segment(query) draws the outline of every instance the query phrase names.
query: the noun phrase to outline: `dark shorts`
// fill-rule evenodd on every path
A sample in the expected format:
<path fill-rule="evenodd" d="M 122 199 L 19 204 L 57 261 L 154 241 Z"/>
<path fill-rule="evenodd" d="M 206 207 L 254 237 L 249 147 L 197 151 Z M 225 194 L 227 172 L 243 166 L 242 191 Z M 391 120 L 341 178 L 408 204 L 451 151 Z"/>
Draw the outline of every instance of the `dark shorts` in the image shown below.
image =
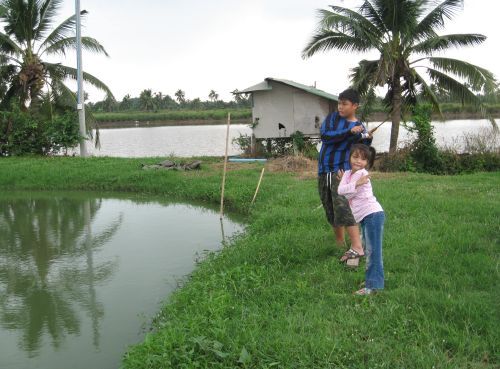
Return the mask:
<path fill-rule="evenodd" d="M 337 191 L 340 181 L 335 173 L 331 173 L 331 177 L 326 174 L 320 174 L 318 177 L 318 189 L 322 204 L 325 211 L 328 222 L 334 227 L 349 226 L 354 226 L 356 223 L 351 211 L 348 201 L 344 196 L 340 196 Z"/>

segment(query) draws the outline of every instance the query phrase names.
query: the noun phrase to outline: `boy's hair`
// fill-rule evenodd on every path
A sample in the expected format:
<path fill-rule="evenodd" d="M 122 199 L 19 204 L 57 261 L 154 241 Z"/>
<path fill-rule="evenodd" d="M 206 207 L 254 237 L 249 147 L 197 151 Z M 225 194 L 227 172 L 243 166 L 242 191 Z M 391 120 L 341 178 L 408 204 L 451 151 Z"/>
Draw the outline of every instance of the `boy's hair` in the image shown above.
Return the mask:
<path fill-rule="evenodd" d="M 349 88 L 340 93 L 339 97 L 337 98 L 340 100 L 347 100 L 354 104 L 359 104 L 360 100 L 360 97 L 358 91 L 354 89 L 350 88 Z"/>
<path fill-rule="evenodd" d="M 355 152 L 359 153 L 360 156 L 364 159 L 368 161 L 368 168 L 371 168 L 373 166 L 376 154 L 376 150 L 373 147 L 362 144 L 353 144 L 350 149 L 350 152 L 349 161 Z"/>

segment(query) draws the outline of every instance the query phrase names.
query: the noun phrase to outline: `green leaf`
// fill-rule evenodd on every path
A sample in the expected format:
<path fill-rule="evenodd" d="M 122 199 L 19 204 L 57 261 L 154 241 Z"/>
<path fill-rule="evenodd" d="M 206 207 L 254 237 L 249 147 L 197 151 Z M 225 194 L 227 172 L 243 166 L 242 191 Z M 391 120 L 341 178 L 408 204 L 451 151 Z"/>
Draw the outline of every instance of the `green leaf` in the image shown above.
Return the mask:
<path fill-rule="evenodd" d="M 250 354 L 245 347 L 244 345 L 241 351 L 240 356 L 238 360 L 238 363 L 246 365 L 247 364 L 251 362 L 251 356 Z"/>

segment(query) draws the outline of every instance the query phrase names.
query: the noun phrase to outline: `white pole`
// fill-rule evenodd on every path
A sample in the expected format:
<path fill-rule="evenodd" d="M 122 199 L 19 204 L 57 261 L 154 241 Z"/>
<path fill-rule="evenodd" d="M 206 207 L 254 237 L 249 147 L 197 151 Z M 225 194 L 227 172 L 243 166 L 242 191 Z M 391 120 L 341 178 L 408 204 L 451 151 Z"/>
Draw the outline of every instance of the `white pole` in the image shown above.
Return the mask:
<path fill-rule="evenodd" d="M 86 134 L 85 115 L 84 102 L 83 79 L 82 63 L 81 30 L 80 0 L 75 0 L 76 26 L 77 55 L 77 83 L 78 87 L 77 94 L 77 108 L 79 120 L 79 125 L 80 135 L 83 137 L 80 141 L 80 154 L 83 158 L 87 156 L 86 141 Z"/>
<path fill-rule="evenodd" d="M 224 196 L 225 184 L 227 165 L 228 150 L 229 138 L 230 118 L 230 113 L 228 113 L 227 122 L 226 142 L 225 153 L 224 165 L 223 172 L 222 186 L 221 193 L 221 198 L 220 215 L 220 219 L 224 218 L 223 217 L 223 210 Z"/>

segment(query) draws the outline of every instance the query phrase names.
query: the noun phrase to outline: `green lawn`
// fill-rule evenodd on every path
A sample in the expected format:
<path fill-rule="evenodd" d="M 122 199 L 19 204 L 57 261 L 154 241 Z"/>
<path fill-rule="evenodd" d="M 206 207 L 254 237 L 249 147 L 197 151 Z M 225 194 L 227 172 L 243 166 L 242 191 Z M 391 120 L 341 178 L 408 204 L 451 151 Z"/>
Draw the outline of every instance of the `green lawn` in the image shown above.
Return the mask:
<path fill-rule="evenodd" d="M 499 262 L 500 172 L 455 176 L 435 176 L 416 174 L 375 174 L 373 180 L 374 191 L 387 214 L 384 243 L 384 258 L 386 273 L 386 291 L 366 298 L 351 295 L 365 277 L 362 268 L 355 272 L 344 269 L 337 260 L 343 251 L 333 246 L 333 236 L 321 209 L 315 179 L 302 179 L 290 174 L 266 172 L 256 204 L 249 212 L 249 206 L 260 172 L 260 166 L 253 165 L 233 167 L 227 176 L 226 203 L 231 210 L 247 214 L 248 226 L 245 233 L 234 238 L 221 252 L 207 256 L 179 290 L 171 296 L 155 319 L 154 330 L 141 344 L 130 348 L 123 361 L 125 368 L 458 368 L 498 368 L 500 333 Z M 139 170 L 140 163 L 154 163 L 158 159 L 62 158 L 32 159 L 0 159 L 0 190 L 17 189 L 105 190 L 153 193 L 180 200 L 200 200 L 217 204 L 220 194 L 221 167 L 219 159 L 208 159 L 200 172 L 164 172 Z"/>

